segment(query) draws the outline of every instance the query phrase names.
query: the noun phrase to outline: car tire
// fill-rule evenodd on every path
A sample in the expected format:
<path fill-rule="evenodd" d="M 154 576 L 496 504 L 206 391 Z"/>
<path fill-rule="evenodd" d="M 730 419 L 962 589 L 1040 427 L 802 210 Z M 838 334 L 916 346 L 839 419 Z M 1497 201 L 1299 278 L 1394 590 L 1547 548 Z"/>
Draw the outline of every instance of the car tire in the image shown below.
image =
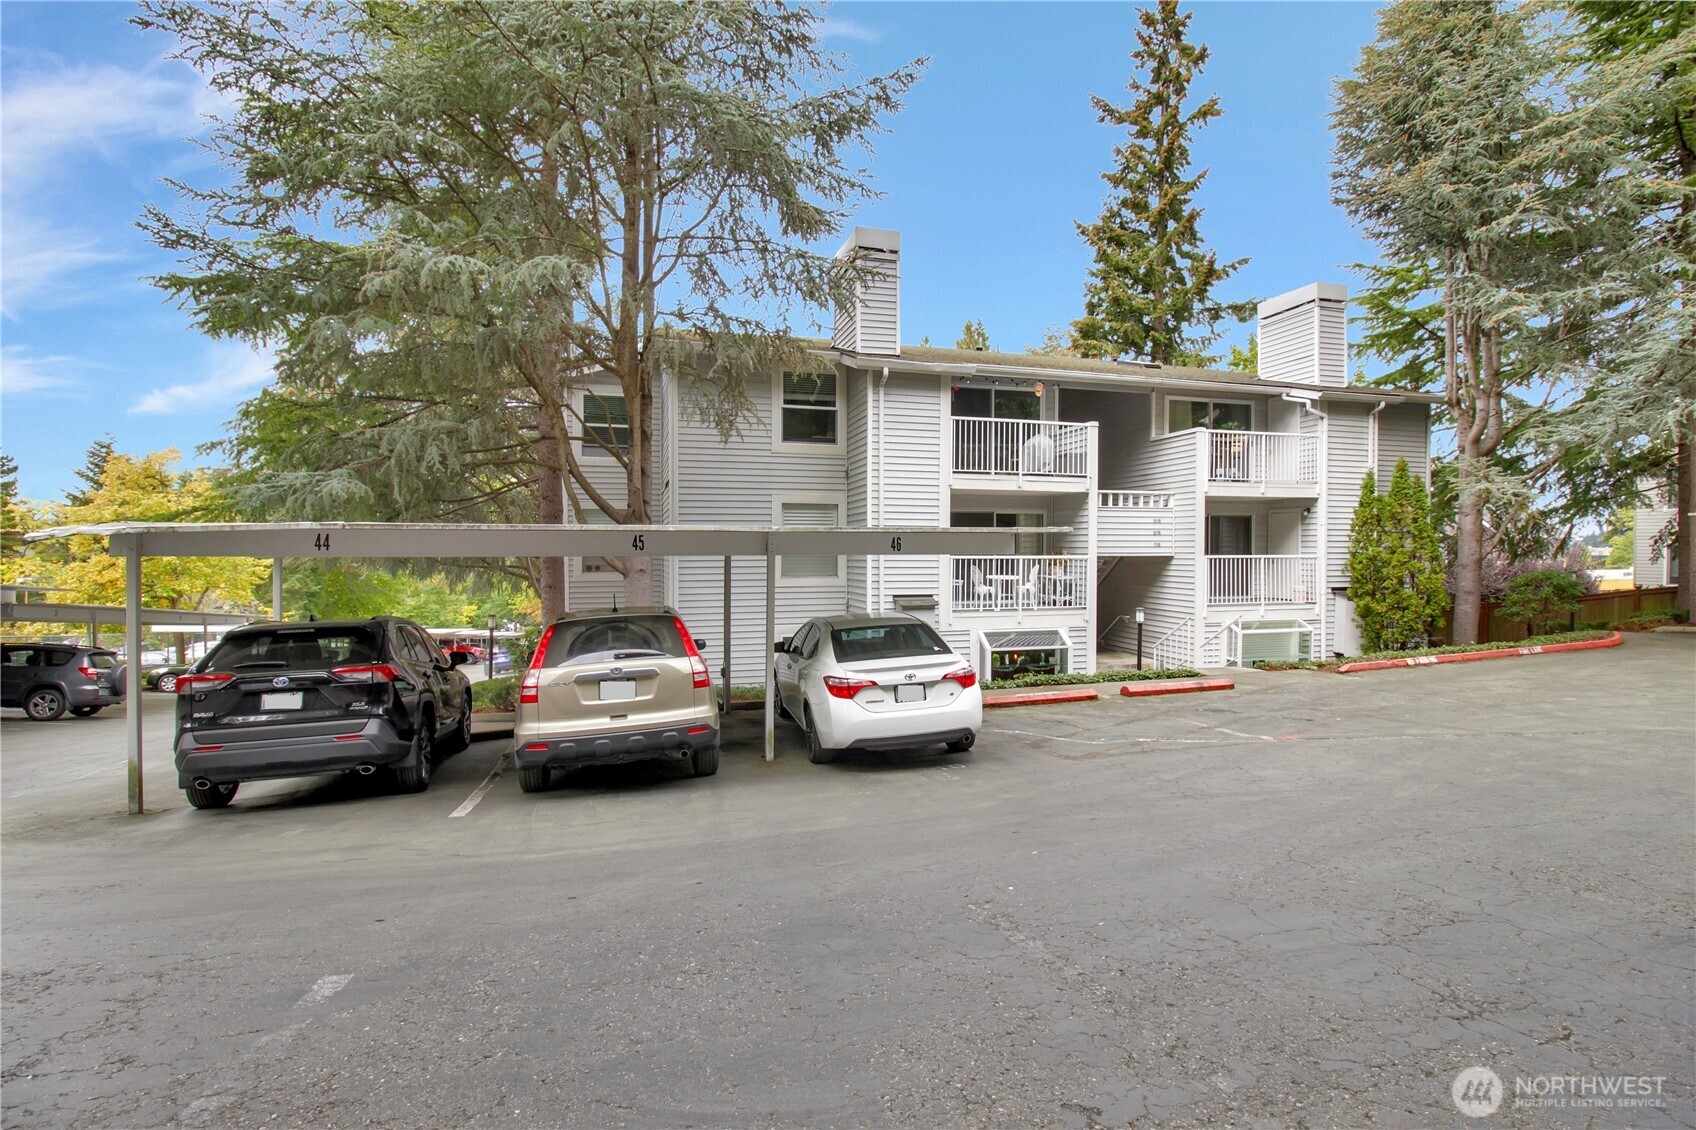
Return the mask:
<path fill-rule="evenodd" d="M 544 768 L 520 768 L 519 773 L 520 789 L 526 793 L 535 793 L 548 790 L 550 782 L 550 769 Z"/>
<path fill-rule="evenodd" d="M 396 792 L 405 794 L 422 793 L 428 789 L 432 775 L 434 747 L 433 736 L 434 726 L 433 717 L 425 716 L 416 728 L 412 749 L 409 756 L 411 763 L 397 767 L 392 771 Z"/>
<path fill-rule="evenodd" d="M 962 753 L 971 749 L 975 742 L 975 733 L 969 733 L 962 738 L 946 743 L 948 751 L 954 753 Z"/>
<path fill-rule="evenodd" d="M 467 749 L 471 743 L 472 735 L 472 705 L 468 694 L 461 719 L 451 735 L 441 743 L 440 748 L 444 754 L 457 754 Z"/>
<path fill-rule="evenodd" d="M 214 809 L 227 807 L 234 798 L 239 786 L 239 781 L 221 784 L 215 783 L 204 789 L 192 784 L 183 789 L 191 806 L 197 809 Z"/>
<path fill-rule="evenodd" d="M 178 675 L 173 673 L 167 673 L 157 677 L 154 684 L 156 689 L 167 694 L 175 693 Z"/>
<path fill-rule="evenodd" d="M 78 717 L 90 717 L 98 713 L 103 708 L 99 706 L 76 706 L 70 708 L 70 713 Z"/>
<path fill-rule="evenodd" d="M 829 764 L 836 759 L 838 751 L 825 747 L 821 743 L 810 706 L 804 706 L 804 729 L 807 742 L 809 761 L 814 764 Z"/>
<path fill-rule="evenodd" d="M 698 778 L 712 776 L 718 772 L 720 748 L 716 745 L 695 749 L 691 756 L 691 766 L 693 776 Z"/>
<path fill-rule="evenodd" d="M 777 715 L 792 722 L 795 720 L 786 707 L 780 691 L 776 696 L 775 711 Z M 776 671 L 773 672 L 773 685 L 774 689 L 778 687 Z"/>
<path fill-rule="evenodd" d="M 67 704 L 64 695 L 55 688 L 43 687 L 30 691 L 23 701 L 23 708 L 31 720 L 45 722 L 57 720 L 65 713 Z"/>

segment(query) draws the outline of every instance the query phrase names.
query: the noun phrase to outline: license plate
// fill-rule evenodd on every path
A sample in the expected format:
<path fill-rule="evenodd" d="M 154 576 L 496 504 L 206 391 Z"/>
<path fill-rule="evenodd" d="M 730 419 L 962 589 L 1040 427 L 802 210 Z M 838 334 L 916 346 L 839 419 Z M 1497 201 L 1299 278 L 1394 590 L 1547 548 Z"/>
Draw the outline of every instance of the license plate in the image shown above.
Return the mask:
<path fill-rule="evenodd" d="M 908 685 L 903 684 L 895 686 L 895 699 L 896 703 L 922 701 L 926 698 L 926 688 L 920 684 Z"/>
<path fill-rule="evenodd" d="M 600 701 L 620 701 L 633 700 L 636 696 L 636 682 L 632 680 L 605 680 L 600 683 Z"/>
<path fill-rule="evenodd" d="M 303 692 L 294 692 L 262 693 L 260 706 L 262 710 L 298 710 L 303 708 Z"/>

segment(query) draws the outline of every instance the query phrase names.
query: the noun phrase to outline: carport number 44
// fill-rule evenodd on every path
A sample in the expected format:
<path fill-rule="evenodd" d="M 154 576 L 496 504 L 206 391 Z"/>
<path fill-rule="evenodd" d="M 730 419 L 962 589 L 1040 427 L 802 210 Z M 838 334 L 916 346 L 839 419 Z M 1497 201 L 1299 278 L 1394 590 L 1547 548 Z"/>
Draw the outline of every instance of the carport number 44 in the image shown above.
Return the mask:
<path fill-rule="evenodd" d="M 315 538 L 313 544 L 314 549 L 319 552 L 328 552 L 331 547 L 331 541 L 330 534 L 326 532 L 321 532 Z"/>

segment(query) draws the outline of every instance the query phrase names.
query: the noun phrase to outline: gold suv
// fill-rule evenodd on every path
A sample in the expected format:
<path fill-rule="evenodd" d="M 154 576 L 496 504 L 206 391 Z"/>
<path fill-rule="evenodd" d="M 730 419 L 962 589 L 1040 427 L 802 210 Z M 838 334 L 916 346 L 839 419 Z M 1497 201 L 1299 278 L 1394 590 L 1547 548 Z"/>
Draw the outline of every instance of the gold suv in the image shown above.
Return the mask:
<path fill-rule="evenodd" d="M 679 615 L 667 606 L 570 612 L 545 630 L 522 681 L 515 723 L 514 755 L 523 792 L 546 790 L 552 770 L 644 760 L 685 761 L 696 778 L 716 774 L 719 761 L 718 704 L 707 665 Z"/>

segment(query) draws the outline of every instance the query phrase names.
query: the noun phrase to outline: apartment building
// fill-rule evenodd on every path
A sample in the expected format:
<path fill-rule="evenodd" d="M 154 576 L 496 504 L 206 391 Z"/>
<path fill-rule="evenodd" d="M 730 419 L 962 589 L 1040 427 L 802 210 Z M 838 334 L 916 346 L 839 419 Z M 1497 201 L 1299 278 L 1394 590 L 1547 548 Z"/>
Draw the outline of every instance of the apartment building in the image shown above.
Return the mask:
<path fill-rule="evenodd" d="M 1211 667 L 1354 650 L 1356 628 L 1346 595 L 1348 526 L 1367 469 L 1385 486 L 1398 459 L 1427 476 L 1431 396 L 1347 384 L 1345 288 L 1318 283 L 1269 300 L 1259 307 L 1260 373 L 902 345 L 900 235 L 857 227 L 839 254 L 874 265 L 879 273 L 837 317 L 833 340 L 817 342 L 808 371 L 775 373 L 751 390 L 755 417 L 729 440 L 688 411 L 688 389 L 664 375 L 655 398 L 657 518 L 664 523 L 702 525 L 999 527 L 1011 531 L 1014 552 L 1004 556 L 785 556 L 775 578 L 779 635 L 822 612 L 907 610 L 926 619 L 983 671 L 1094 671 L 1099 653 L 1135 651 L 1138 613 L 1148 663 Z M 764 560 L 737 562 L 731 580 L 733 682 L 761 682 L 772 642 L 763 640 Z M 656 593 L 701 626 L 722 623 L 726 588 L 720 559 L 656 560 Z M 572 606 L 605 604 L 621 591 L 620 578 L 592 559 L 572 564 Z M 615 388 L 591 385 L 579 394 L 586 428 L 617 443 L 623 416 Z M 623 481 L 612 459 L 585 442 L 585 464 L 604 463 L 611 490 Z"/>

